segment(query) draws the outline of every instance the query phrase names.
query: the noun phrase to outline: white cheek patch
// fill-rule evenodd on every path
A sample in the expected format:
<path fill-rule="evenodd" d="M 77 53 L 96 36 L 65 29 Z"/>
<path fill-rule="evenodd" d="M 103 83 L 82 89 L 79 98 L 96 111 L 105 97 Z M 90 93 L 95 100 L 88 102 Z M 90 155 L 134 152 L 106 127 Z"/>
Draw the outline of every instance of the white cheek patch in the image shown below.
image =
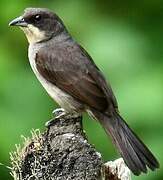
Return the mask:
<path fill-rule="evenodd" d="M 29 25 L 26 27 L 21 27 L 21 28 L 24 32 L 27 38 L 29 43 L 31 44 L 39 42 L 44 40 L 45 38 L 46 40 L 45 32 L 41 31 L 36 27 L 31 24 L 27 24 Z"/>

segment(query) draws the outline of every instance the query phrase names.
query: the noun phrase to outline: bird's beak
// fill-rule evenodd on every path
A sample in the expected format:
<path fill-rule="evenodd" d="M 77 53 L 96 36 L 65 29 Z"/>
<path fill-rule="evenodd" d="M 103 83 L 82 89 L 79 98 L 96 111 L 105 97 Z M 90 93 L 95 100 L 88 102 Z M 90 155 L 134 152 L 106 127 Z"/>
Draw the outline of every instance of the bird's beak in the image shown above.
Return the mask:
<path fill-rule="evenodd" d="M 20 17 L 18 17 L 13 20 L 9 23 L 9 26 L 16 26 L 27 27 L 28 23 L 27 25 L 27 21 L 26 23 L 24 19 L 21 15 Z"/>

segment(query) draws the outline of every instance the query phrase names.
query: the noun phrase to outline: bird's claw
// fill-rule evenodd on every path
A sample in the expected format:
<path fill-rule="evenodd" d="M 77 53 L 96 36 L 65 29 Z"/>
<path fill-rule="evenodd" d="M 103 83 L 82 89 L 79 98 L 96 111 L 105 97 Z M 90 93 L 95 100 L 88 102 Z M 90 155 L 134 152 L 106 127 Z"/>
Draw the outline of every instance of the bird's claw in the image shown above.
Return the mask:
<path fill-rule="evenodd" d="M 50 120 L 45 123 L 45 127 L 49 128 L 54 122 L 55 119 L 52 119 Z"/>
<path fill-rule="evenodd" d="M 66 111 L 62 108 L 56 108 L 58 109 L 54 109 L 52 112 L 52 113 L 55 118 L 59 118 L 65 115 L 66 113 Z"/>
<path fill-rule="evenodd" d="M 71 118 L 76 118 L 81 116 L 81 114 L 77 113 L 71 113 L 67 112 L 62 108 L 58 108 L 54 110 L 53 111 L 52 113 L 56 120 L 57 119 L 64 118 L 64 117 Z"/>
<path fill-rule="evenodd" d="M 77 118 L 81 116 L 81 114 L 75 113 L 70 113 L 66 112 L 63 108 L 58 108 L 52 111 L 52 115 L 54 116 L 54 119 L 52 119 L 46 122 L 45 125 L 48 129 L 50 126 L 52 126 L 56 119 L 59 119 L 67 117 L 68 118 Z"/>
<path fill-rule="evenodd" d="M 56 108 L 58 109 L 54 109 L 52 112 L 52 114 L 55 118 L 50 120 L 45 123 L 45 125 L 47 128 L 51 126 L 51 124 L 52 126 L 56 118 L 57 119 L 58 119 L 65 116 L 66 114 L 65 110 L 62 108 Z"/>

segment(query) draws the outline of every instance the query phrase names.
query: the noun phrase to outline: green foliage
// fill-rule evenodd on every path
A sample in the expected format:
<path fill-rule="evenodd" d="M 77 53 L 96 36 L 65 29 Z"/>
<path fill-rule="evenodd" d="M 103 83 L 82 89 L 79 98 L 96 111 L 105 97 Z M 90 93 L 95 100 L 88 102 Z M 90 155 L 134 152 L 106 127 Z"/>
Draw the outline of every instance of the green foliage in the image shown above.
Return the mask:
<path fill-rule="evenodd" d="M 31 128 L 44 128 L 44 124 L 51 116 L 51 112 L 56 106 L 49 97 L 36 79 L 29 66 L 27 55 L 27 42 L 22 32 L 18 29 L 8 27 L 9 21 L 20 14 L 25 7 L 47 7 L 57 12 L 63 20 L 74 38 L 84 46 L 104 73 L 106 77 L 111 83 L 119 103 L 119 108 L 121 113 L 130 125 L 150 148 L 163 164 L 162 148 L 163 150 L 162 135 L 163 124 L 162 121 L 163 113 L 162 109 L 163 105 L 163 75 L 162 73 L 163 65 L 162 61 L 163 41 L 163 15 L 162 11 L 163 1 L 148 0 L 138 1 L 105 1 L 67 0 L 56 0 L 52 1 L 48 0 L 30 0 L 18 1 L 14 0 L 10 1 L 0 0 L 0 7 L 0 87 L 0 162 L 9 166 L 9 152 L 13 150 L 15 144 L 19 144 L 21 135 L 29 136 Z M 118 157 L 111 143 L 98 123 L 85 116 L 84 126 L 90 140 L 97 148 L 102 153 L 105 160 L 116 158 Z M 140 177 L 133 177 L 133 179 L 150 180 L 161 180 L 163 177 L 161 170 L 149 173 Z M 9 170 L 0 165 L 0 179 L 12 179 L 9 174 Z"/>

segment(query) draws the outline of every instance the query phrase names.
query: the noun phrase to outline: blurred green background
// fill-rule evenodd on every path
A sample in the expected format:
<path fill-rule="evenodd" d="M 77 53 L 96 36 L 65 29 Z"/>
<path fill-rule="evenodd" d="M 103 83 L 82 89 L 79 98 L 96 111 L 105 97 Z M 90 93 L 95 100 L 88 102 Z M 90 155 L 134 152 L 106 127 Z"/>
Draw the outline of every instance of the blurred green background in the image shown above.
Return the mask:
<path fill-rule="evenodd" d="M 23 33 L 17 28 L 8 28 L 8 22 L 21 13 L 25 7 L 46 7 L 55 11 L 63 20 L 74 38 L 84 46 L 104 73 L 106 77 L 111 83 L 116 96 L 118 100 L 121 113 L 130 125 L 139 135 L 157 157 L 162 165 L 163 161 L 163 71 L 163 0 L 141 0 L 133 1 L 127 0 L 123 1 L 103 0 L 52 0 L 25 0 L 19 1 L 14 0 L 10 1 L 0 0 L 0 163 L 10 166 L 9 161 L 9 152 L 15 150 L 15 144 L 21 143 L 20 135 L 30 136 L 30 129 L 37 128 L 44 129 L 44 123 L 51 118 L 51 111 L 57 106 L 48 96 L 35 77 L 29 65 L 27 55 L 27 48 L 28 44 Z M 84 115 L 84 126 L 91 143 L 94 144 L 105 160 L 111 160 L 119 157 L 116 152 L 112 144 L 108 139 L 99 124 Z M 141 179 L 142 180 L 163 180 L 163 169 L 155 172 L 150 172 L 146 175 L 139 177 L 132 177 L 133 180 Z M 5 180 L 10 180 L 9 170 L 0 165 L 0 179 Z"/>

